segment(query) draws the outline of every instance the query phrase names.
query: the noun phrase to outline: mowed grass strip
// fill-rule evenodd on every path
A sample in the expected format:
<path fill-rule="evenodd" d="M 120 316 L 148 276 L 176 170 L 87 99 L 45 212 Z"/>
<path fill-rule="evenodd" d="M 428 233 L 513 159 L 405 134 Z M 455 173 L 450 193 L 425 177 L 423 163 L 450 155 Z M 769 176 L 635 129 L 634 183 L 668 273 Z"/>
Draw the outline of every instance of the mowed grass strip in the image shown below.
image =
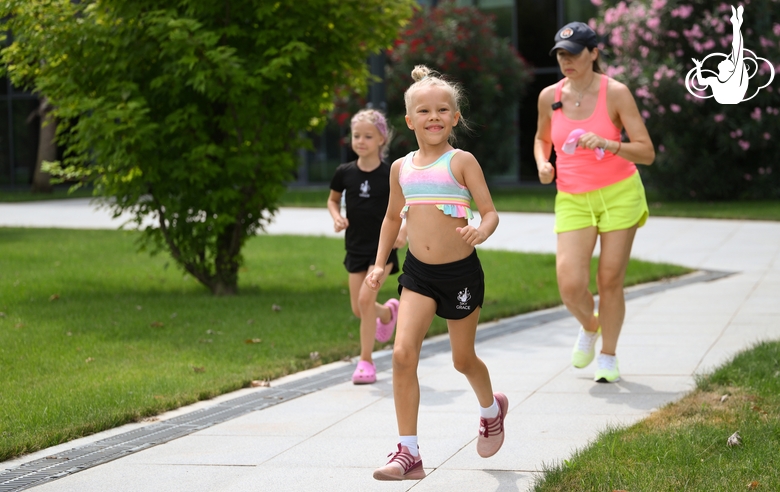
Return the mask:
<path fill-rule="evenodd" d="M 240 296 L 213 297 L 191 277 L 182 273 L 164 254 L 152 257 L 136 251 L 136 232 L 15 229 L 0 229 L 0 445 L 0 461 L 244 387 L 254 380 L 271 379 L 306 368 L 359 354 L 359 321 L 351 314 L 342 239 L 286 236 L 259 236 L 251 239 L 244 249 L 245 265 L 240 272 Z M 559 304 L 554 255 L 526 254 L 480 250 L 488 284 L 482 321 L 508 316 Z M 686 273 L 686 268 L 632 261 L 629 267 L 629 283 L 639 283 Z M 380 291 L 380 302 L 397 295 L 396 281 L 390 281 Z M 445 321 L 436 319 L 430 334 L 446 332 Z"/>
<path fill-rule="evenodd" d="M 780 220 L 780 200 L 754 200 L 714 202 L 710 201 L 670 201 L 661 199 L 650 189 L 648 193 L 648 204 L 651 216 L 753 220 L 767 220 L 776 221 Z M 556 191 L 553 186 L 530 186 L 517 187 L 491 187 L 491 193 L 496 209 L 501 212 L 553 213 Z M 283 197 L 281 206 L 298 207 L 325 207 L 328 194 L 328 189 L 310 189 L 290 188 Z"/>
<path fill-rule="evenodd" d="M 570 491 L 701 491 L 780 490 L 780 353 L 780 341 L 766 341 L 742 353 L 710 375 L 699 379 L 696 390 L 681 400 L 666 406 L 630 428 L 608 430 L 601 434 L 597 441 L 568 460 L 546 470 L 543 479 L 535 487 L 535 492 Z M 736 431 L 741 437 L 741 445 L 728 446 L 728 440 Z"/>

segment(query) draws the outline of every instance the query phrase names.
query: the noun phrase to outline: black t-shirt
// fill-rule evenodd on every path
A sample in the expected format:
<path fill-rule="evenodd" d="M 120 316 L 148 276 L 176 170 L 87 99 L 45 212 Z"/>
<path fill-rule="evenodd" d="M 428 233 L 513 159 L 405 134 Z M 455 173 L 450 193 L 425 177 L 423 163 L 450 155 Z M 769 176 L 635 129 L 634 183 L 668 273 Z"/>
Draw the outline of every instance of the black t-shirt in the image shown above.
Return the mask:
<path fill-rule="evenodd" d="M 337 168 L 330 185 L 331 190 L 341 193 L 345 193 L 346 213 L 349 225 L 345 232 L 345 248 L 350 254 L 372 256 L 376 254 L 382 224 L 388 204 L 390 191 L 390 165 L 382 163 L 374 170 L 370 172 L 364 172 L 357 165 L 357 160 L 341 165 Z"/>

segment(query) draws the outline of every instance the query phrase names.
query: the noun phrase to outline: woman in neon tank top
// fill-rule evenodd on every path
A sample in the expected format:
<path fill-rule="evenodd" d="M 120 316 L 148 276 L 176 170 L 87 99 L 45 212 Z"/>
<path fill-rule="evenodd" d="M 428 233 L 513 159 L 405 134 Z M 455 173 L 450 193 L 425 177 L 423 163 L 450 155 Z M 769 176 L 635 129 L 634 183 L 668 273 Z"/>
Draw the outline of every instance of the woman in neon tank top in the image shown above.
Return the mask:
<path fill-rule="evenodd" d="M 555 206 L 556 220 L 555 231 L 558 235 L 556 264 L 559 290 L 564 303 L 581 325 L 572 354 L 572 365 L 584 369 L 594 358 L 597 339 L 603 336 L 594 379 L 598 382 L 614 382 L 620 379 L 616 354 L 617 343 L 625 315 L 623 283 L 636 230 L 645 223 L 648 213 L 644 190 L 635 163 L 651 165 L 655 157 L 653 145 L 631 92 L 625 85 L 603 74 L 599 64 L 598 37 L 585 23 L 573 22 L 560 29 L 555 37 L 555 44 L 550 53 L 556 57 L 564 79 L 544 89 L 538 98 L 538 121 L 534 152 L 541 183 L 548 184 L 555 178 L 558 191 Z M 601 250 L 597 275 L 599 298 L 598 314 L 594 310 L 594 300 L 588 289 L 590 278 L 590 260 L 599 237 Z M 549 162 L 553 146 L 556 150 L 556 167 Z M 629 141 L 622 142 L 621 131 L 628 135 Z"/>
<path fill-rule="evenodd" d="M 416 66 L 412 73 L 415 83 L 405 92 L 406 124 L 415 134 L 420 149 L 393 163 L 390 173 L 390 198 L 381 230 L 375 266 L 364 282 L 376 291 L 384 279 L 385 263 L 402 223 L 401 215 L 405 216 L 409 247 L 399 279 L 400 304 L 393 353 L 393 390 L 399 436 L 397 448 L 386 465 L 375 470 L 373 475 L 376 480 L 417 480 L 426 477 L 417 442 L 417 429 L 420 395 L 417 367 L 423 340 L 435 314 L 447 320 L 454 367 L 465 375 L 481 408 L 476 451 L 481 457 L 490 457 L 498 451 L 504 440 L 504 421 L 509 402 L 503 393 L 494 393 L 488 369 L 475 353 L 475 335 L 484 294 L 484 275 L 475 247 L 485 241 L 497 228 L 498 218 L 480 166 L 472 154 L 451 147 L 453 127 L 464 124 L 460 112 L 460 89 L 423 66 Z M 478 208 L 482 220 L 477 228 L 468 224 L 472 197 Z"/>

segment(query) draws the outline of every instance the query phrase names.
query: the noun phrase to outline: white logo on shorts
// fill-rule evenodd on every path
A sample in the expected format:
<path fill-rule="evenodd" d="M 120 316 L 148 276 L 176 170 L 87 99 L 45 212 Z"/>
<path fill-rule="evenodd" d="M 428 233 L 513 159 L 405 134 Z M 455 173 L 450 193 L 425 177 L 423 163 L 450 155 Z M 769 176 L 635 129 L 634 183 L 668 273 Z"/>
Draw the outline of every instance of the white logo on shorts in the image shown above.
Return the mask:
<path fill-rule="evenodd" d="M 459 303 L 456 307 L 456 309 L 467 310 L 471 309 L 470 305 L 466 304 L 471 298 L 471 294 L 469 293 L 468 288 L 465 288 L 457 294 L 457 299 Z"/>

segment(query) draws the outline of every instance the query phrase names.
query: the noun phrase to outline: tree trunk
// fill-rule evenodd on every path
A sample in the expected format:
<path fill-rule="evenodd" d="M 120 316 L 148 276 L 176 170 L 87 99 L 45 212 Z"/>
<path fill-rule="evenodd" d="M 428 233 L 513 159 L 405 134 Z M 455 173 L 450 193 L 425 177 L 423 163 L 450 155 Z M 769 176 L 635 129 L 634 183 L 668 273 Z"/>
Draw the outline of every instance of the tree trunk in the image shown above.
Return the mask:
<path fill-rule="evenodd" d="M 53 192 L 49 173 L 43 172 L 41 168 L 44 161 L 55 161 L 57 158 L 57 147 L 55 142 L 56 128 L 56 120 L 51 114 L 51 108 L 46 97 L 41 97 L 37 113 L 40 119 L 40 128 L 38 148 L 31 191 L 35 193 L 49 193 Z"/>
<path fill-rule="evenodd" d="M 232 296 L 237 295 L 238 292 L 236 279 L 234 279 L 234 283 L 230 284 L 219 279 L 215 279 L 211 286 L 211 290 L 214 295 L 219 296 Z"/>
<path fill-rule="evenodd" d="M 240 232 L 238 229 L 241 225 L 236 224 L 225 229 L 217 238 L 217 252 L 215 260 L 215 273 L 210 286 L 213 294 L 220 296 L 227 295 L 235 295 L 239 292 L 237 286 L 239 263 L 239 253 L 240 243 L 237 239 L 236 234 Z"/>

